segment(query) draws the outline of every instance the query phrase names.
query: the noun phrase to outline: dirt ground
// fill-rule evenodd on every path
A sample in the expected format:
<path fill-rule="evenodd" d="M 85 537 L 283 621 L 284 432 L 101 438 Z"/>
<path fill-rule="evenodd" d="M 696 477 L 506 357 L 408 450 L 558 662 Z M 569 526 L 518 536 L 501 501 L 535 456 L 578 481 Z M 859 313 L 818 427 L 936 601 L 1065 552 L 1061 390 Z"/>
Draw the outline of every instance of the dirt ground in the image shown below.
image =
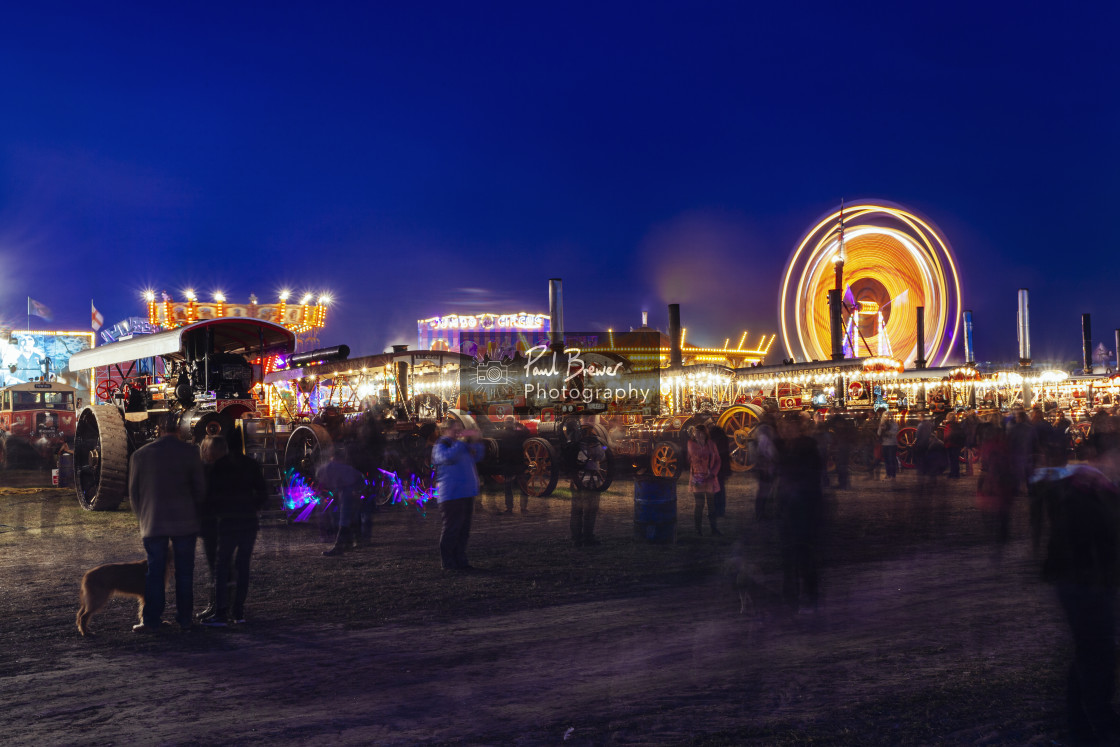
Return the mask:
<path fill-rule="evenodd" d="M 731 482 L 724 537 L 696 536 L 682 482 L 678 542 L 657 546 L 634 538 L 633 482 L 622 480 L 602 497 L 597 548 L 573 548 L 567 540 L 570 501 L 564 491 L 530 503 L 527 514 L 501 515 L 498 495 L 480 497 L 471 542 L 472 575 L 442 572 L 437 559 L 438 511 L 395 506 L 377 514 L 374 546 L 337 558 L 326 558 L 315 527 L 270 522 L 260 532 L 245 626 L 151 635 L 132 634 L 136 604 L 117 598 L 92 622 L 97 638 L 81 638 L 74 626 L 79 576 L 95 564 L 143 557 L 135 520 L 129 511 L 85 513 L 69 491 L 27 487 L 38 475 L 7 473 L 0 497 L 0 719 L 7 744 L 641 744 L 1064 744 L 1063 683 L 1070 642 L 1049 588 L 1039 582 L 1026 540 L 1026 507 L 1019 502 L 1013 540 L 1001 559 L 986 542 L 971 498 L 972 480 L 941 484 L 936 500 L 917 501 L 913 474 L 895 485 L 856 477 L 855 490 L 837 491 L 824 554 L 824 600 L 818 614 L 788 617 L 776 602 L 781 583 L 775 526 L 753 519 L 754 484 L 741 476 Z M 753 603 L 744 615 L 727 571 L 740 558 L 750 578 Z M 195 611 L 204 607 L 206 572 L 199 552 Z"/>

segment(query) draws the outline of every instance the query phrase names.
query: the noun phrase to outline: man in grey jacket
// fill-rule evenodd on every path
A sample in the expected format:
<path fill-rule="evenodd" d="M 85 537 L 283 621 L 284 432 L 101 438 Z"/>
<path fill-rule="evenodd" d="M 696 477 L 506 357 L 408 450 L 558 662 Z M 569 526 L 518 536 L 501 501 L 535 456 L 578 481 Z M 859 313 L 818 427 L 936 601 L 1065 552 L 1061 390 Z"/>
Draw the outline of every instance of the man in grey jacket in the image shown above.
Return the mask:
<path fill-rule="evenodd" d="M 131 456 L 129 476 L 129 498 L 138 519 L 148 564 L 142 622 L 132 629 L 137 632 L 150 632 L 159 629 L 165 606 L 165 580 L 169 544 L 173 553 L 176 597 L 176 619 L 181 629 L 190 631 L 193 618 L 193 576 L 196 540 L 200 528 L 199 509 L 205 497 L 205 480 L 203 464 L 197 447 L 179 440 L 177 436 L 178 416 L 168 412 L 160 422 L 161 437 L 138 450 Z"/>

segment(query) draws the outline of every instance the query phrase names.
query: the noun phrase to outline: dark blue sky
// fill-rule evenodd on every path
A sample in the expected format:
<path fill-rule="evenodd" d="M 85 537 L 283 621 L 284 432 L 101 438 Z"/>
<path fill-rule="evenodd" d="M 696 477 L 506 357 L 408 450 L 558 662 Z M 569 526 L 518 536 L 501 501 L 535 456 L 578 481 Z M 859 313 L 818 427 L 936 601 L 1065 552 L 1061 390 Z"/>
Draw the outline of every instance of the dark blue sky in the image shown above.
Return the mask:
<path fill-rule="evenodd" d="M 934 4 L 922 10 L 857 4 L 678 3 L 672 4 L 259 3 L 82 5 L 18 3 L 4 8 L 0 29 L 0 314 L 22 326 L 27 294 L 55 309 L 57 326 L 86 327 L 90 297 L 110 322 L 141 311 L 142 288 L 220 290 L 237 299 L 272 296 L 280 287 L 331 291 L 337 300 L 322 340 L 371 354 L 394 342 L 415 343 L 415 319 L 451 311 L 547 310 L 547 278 L 564 277 L 568 328 L 637 325 L 642 307 L 664 326 L 666 303 L 679 302 L 690 339 L 705 342 L 778 331 L 777 292 L 784 261 L 809 224 L 844 198 L 883 198 L 919 211 L 943 229 L 962 267 L 966 308 L 974 308 L 980 359 L 1015 357 L 1015 289 L 1031 288 L 1034 357 L 1078 357 L 1081 312 L 1092 312 L 1096 336 L 1109 343 L 1120 322 L 1115 216 L 1120 197 L 1120 63 L 1113 38 L 1120 12 L 1101 3 L 1075 10 L 1040 4 Z"/>

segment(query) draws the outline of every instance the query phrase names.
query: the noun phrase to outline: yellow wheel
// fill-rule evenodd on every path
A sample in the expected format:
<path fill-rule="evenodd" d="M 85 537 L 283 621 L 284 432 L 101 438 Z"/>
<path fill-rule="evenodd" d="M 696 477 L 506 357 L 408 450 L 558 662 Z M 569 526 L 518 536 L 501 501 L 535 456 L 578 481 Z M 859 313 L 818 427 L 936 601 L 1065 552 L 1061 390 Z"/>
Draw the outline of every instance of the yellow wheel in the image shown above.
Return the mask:
<path fill-rule="evenodd" d="M 735 405 L 724 411 L 717 420 L 717 426 L 724 430 L 729 439 L 730 455 L 730 468 L 736 472 L 745 472 L 754 468 L 754 463 L 750 453 L 749 443 L 751 432 L 758 423 L 761 413 L 760 408 L 752 405 Z"/>

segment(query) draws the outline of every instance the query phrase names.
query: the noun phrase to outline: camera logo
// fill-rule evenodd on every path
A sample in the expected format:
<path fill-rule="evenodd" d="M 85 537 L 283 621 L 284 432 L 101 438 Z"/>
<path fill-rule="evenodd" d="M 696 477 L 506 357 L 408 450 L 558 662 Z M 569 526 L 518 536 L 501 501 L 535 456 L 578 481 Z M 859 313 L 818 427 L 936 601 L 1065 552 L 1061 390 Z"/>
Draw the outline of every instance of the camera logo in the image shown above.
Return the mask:
<path fill-rule="evenodd" d="M 488 385 L 501 385 L 510 383 L 508 371 L 508 365 L 497 361 L 487 361 L 489 362 L 479 363 L 476 368 L 476 383 Z"/>

